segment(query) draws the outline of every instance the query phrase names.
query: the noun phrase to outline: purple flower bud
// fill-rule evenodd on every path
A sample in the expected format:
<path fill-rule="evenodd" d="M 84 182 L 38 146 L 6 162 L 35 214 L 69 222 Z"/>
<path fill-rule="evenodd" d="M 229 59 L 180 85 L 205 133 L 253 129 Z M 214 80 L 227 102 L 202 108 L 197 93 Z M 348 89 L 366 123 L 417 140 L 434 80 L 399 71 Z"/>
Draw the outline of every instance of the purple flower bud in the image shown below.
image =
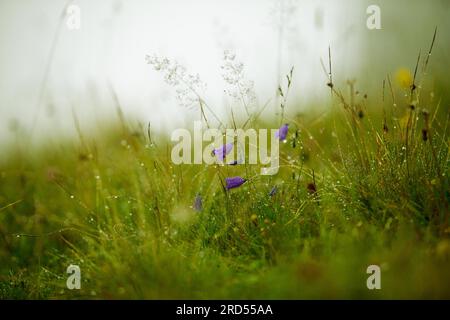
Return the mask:
<path fill-rule="evenodd" d="M 200 212 L 198 211 L 202 211 L 203 207 L 202 203 L 202 199 L 201 195 L 197 194 L 195 198 L 193 207 L 195 211 Z"/>
<path fill-rule="evenodd" d="M 277 186 L 274 186 L 269 193 L 270 198 L 271 197 L 275 195 L 277 191 Z"/>
<path fill-rule="evenodd" d="M 285 140 L 288 132 L 288 124 L 285 124 L 280 127 L 280 129 L 276 132 L 275 137 L 277 138 L 281 141 Z"/>
<path fill-rule="evenodd" d="M 231 151 L 233 147 L 233 143 L 229 143 L 213 150 L 212 153 L 212 154 L 216 156 L 218 161 L 221 162 L 225 159 L 226 155 L 228 155 Z"/>
<path fill-rule="evenodd" d="M 227 178 L 225 179 L 226 183 L 226 188 L 227 190 L 238 187 L 248 180 L 242 178 L 238 176 L 235 177 Z"/>

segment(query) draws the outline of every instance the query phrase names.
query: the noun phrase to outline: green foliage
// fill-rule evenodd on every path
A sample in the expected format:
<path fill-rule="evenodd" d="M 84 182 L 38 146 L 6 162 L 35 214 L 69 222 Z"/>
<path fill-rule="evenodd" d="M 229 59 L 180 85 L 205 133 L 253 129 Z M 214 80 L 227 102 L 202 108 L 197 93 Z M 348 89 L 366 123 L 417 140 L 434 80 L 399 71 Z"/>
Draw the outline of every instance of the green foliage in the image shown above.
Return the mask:
<path fill-rule="evenodd" d="M 161 137 L 147 137 L 140 128 L 127 123 L 124 119 L 93 137 L 79 136 L 79 142 L 64 141 L 59 145 L 43 146 L 37 150 L 25 150 L 22 146 L 10 151 L 10 158 L 0 168 L 0 298 L 58 298 L 353 298 L 450 298 L 448 270 L 450 266 L 448 112 L 435 107 L 429 110 L 419 107 L 410 108 L 408 102 L 385 108 L 389 103 L 351 95 L 350 102 L 332 85 L 334 104 L 325 114 L 315 111 L 289 118 L 284 112 L 287 94 L 281 88 L 283 121 L 290 123 L 288 141 L 281 145 L 281 170 L 276 176 L 258 176 L 259 166 L 172 165 L 169 154 L 170 143 Z M 366 269 L 371 263 L 382 267 L 382 290 L 369 291 L 366 287 Z M 72 263 L 81 267 L 82 289 L 70 291 L 66 287 L 66 269 Z M 238 188 L 224 192 L 223 177 L 243 174 L 248 177 L 256 177 Z M 203 209 L 198 213 L 192 206 L 197 193 L 203 197 Z M 277 128 L 276 123 L 265 123 L 255 118 L 252 126 Z M 292 73 L 288 77 L 288 90 L 291 85 Z M 275 185 L 276 192 L 269 194 Z"/>

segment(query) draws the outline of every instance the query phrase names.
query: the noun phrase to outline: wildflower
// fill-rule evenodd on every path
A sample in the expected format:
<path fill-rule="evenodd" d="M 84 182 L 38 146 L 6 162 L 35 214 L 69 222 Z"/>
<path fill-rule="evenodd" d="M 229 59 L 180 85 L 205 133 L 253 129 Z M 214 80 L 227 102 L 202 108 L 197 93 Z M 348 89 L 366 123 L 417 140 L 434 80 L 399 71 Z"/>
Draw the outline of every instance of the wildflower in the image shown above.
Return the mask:
<path fill-rule="evenodd" d="M 206 85 L 201 80 L 198 74 L 189 74 L 184 66 L 180 65 L 178 62 L 169 60 L 169 59 L 156 56 L 147 55 L 146 60 L 148 64 L 152 65 L 155 70 L 161 72 L 164 76 L 164 81 L 175 89 L 176 93 L 176 97 L 180 105 L 187 107 L 189 107 L 200 104 L 201 99 L 198 92 L 205 90 Z"/>
<path fill-rule="evenodd" d="M 422 130 L 422 138 L 425 143 L 429 138 L 429 114 L 428 110 L 424 109 L 422 112 L 422 114 L 424 118 L 424 127 Z"/>
<path fill-rule="evenodd" d="M 396 80 L 400 87 L 405 88 L 410 88 L 413 84 L 413 78 L 410 71 L 409 70 L 405 68 L 402 68 L 398 70 L 396 74 Z"/>
<path fill-rule="evenodd" d="M 233 143 L 229 143 L 227 144 L 220 146 L 222 147 L 217 148 L 212 151 L 212 154 L 216 156 L 218 161 L 221 162 L 225 159 L 226 155 L 228 155 L 231 151 L 233 147 Z"/>
<path fill-rule="evenodd" d="M 278 137 L 280 141 L 284 141 L 286 138 L 288 131 L 288 124 L 284 124 L 284 125 L 280 127 L 280 129 L 276 132 L 275 136 L 277 139 Z"/>
<path fill-rule="evenodd" d="M 202 211 L 203 207 L 202 200 L 202 198 L 200 194 L 197 194 L 195 198 L 193 206 L 194 210 L 198 212 Z"/>
<path fill-rule="evenodd" d="M 269 193 L 270 198 L 271 197 L 275 195 L 278 189 L 277 190 L 277 186 L 274 186 Z"/>
<path fill-rule="evenodd" d="M 425 127 L 423 130 L 422 128 L 422 138 L 425 143 L 428 139 L 428 131 Z"/>
<path fill-rule="evenodd" d="M 226 185 L 226 189 L 229 190 L 233 188 L 239 187 L 241 185 L 247 181 L 247 180 L 242 178 L 238 176 L 234 177 L 228 178 L 225 179 Z"/>
<path fill-rule="evenodd" d="M 311 194 L 315 194 L 317 191 L 316 186 L 314 182 L 309 183 L 307 185 L 307 189 Z"/>
<path fill-rule="evenodd" d="M 225 81 L 229 85 L 229 89 L 225 91 L 229 94 L 228 95 L 235 99 L 242 101 L 246 107 L 251 107 L 255 105 L 256 99 L 256 95 L 254 89 L 254 83 L 246 79 L 244 73 L 244 64 L 235 60 L 236 55 L 233 52 L 226 50 L 223 57 L 223 63 L 221 67 L 222 71 L 223 71 L 222 76 Z"/>

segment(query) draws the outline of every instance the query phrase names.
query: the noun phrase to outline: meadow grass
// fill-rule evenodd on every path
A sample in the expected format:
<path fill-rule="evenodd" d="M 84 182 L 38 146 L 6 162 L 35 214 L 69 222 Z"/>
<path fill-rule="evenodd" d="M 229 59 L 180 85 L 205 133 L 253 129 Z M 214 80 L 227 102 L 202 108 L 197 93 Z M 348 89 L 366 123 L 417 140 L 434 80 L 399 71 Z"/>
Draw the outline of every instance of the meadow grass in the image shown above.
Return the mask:
<path fill-rule="evenodd" d="M 448 109 L 432 98 L 431 92 L 408 90 L 416 83 L 415 76 L 408 88 L 395 88 L 389 77 L 383 83 L 383 94 L 363 95 L 351 90 L 350 97 L 337 89 L 330 76 L 331 107 L 314 111 L 312 107 L 303 113 L 289 117 L 282 108 L 283 120 L 290 125 L 287 141 L 280 147 L 281 169 L 276 176 L 258 176 L 260 166 L 174 165 L 170 158 L 170 142 L 164 136 L 148 135 L 144 128 L 122 115 L 95 135 L 85 135 L 80 129 L 78 139 L 43 145 L 32 152 L 20 144 L 8 151 L 8 159 L 0 168 L 0 298 L 23 299 L 123 298 L 170 299 L 223 299 L 374 298 L 450 298 L 449 181 Z M 382 290 L 368 290 L 366 268 L 374 263 L 382 269 Z M 80 290 L 68 290 L 66 269 L 71 263 L 81 267 L 82 285 Z M 237 175 L 254 178 L 232 191 L 223 189 L 223 178 Z M 252 128 L 278 128 L 279 122 L 252 119 Z M 201 211 L 193 207 L 196 194 L 202 197 Z"/>

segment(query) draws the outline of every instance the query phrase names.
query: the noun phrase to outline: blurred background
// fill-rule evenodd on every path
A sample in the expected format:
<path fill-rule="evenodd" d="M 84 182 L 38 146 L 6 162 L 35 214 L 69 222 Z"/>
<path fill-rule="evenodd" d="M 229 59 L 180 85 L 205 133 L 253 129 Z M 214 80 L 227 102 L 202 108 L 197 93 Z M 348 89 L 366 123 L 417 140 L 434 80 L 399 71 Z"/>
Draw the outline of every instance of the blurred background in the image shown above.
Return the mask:
<path fill-rule="evenodd" d="M 387 74 L 393 74 L 400 68 L 414 69 L 419 49 L 426 56 L 436 25 L 438 34 L 429 68 L 429 73 L 436 92 L 442 99 L 447 109 L 449 99 L 444 95 L 449 83 L 448 76 L 450 57 L 449 31 L 450 27 L 450 2 L 445 0 L 415 1 L 305 0 L 229 0 L 225 1 L 209 0 L 161 0 L 145 1 L 101 0 L 97 1 L 29 0 L 1 0 L 0 6 L 0 148 L 10 143 L 18 134 L 31 135 L 34 141 L 57 138 L 74 133 L 74 113 L 80 121 L 82 128 L 93 128 L 99 123 L 116 116 L 116 97 L 125 114 L 145 123 L 150 121 L 154 130 L 163 131 L 186 125 L 192 118 L 198 118 L 198 111 L 182 107 L 177 104 L 173 88 L 164 83 L 163 77 L 146 64 L 145 54 L 154 54 L 176 60 L 208 84 L 203 96 L 220 116 L 224 116 L 226 108 L 233 103 L 223 92 L 224 88 L 220 67 L 225 49 L 236 51 L 236 59 L 244 63 L 246 77 L 255 82 L 255 89 L 260 106 L 272 99 L 268 112 L 275 107 L 274 97 L 279 81 L 295 66 L 293 89 L 289 97 L 295 103 L 287 112 L 303 112 L 312 106 L 329 107 L 329 90 L 326 86 L 327 78 L 321 65 L 320 58 L 327 64 L 329 45 L 332 52 L 334 82 L 338 84 L 354 78 L 360 91 L 381 89 L 381 83 Z M 370 30 L 366 27 L 367 7 L 373 3 L 381 8 L 381 30 Z M 79 9 L 79 28 L 69 28 L 67 8 L 74 5 Z"/>

